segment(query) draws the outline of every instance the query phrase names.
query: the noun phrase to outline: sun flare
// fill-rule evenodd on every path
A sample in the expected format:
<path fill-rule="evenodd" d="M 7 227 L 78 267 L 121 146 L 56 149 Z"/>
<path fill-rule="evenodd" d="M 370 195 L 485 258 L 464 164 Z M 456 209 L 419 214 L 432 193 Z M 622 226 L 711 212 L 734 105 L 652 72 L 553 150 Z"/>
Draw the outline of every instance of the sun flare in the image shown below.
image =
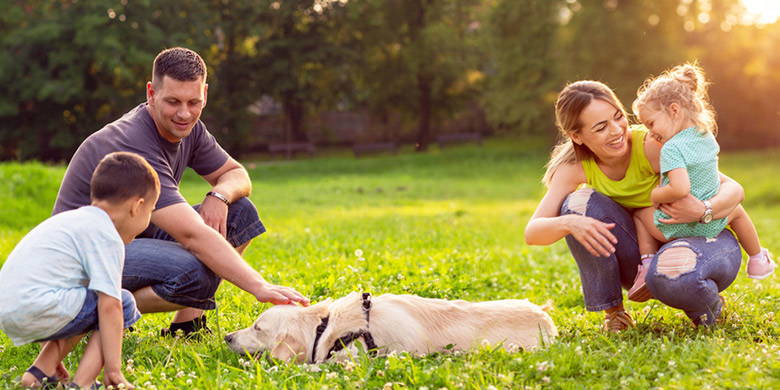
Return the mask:
<path fill-rule="evenodd" d="M 742 2 L 745 7 L 747 15 L 753 23 L 764 24 L 770 24 L 776 22 L 780 16 L 780 1 L 774 0 L 742 0 Z"/>

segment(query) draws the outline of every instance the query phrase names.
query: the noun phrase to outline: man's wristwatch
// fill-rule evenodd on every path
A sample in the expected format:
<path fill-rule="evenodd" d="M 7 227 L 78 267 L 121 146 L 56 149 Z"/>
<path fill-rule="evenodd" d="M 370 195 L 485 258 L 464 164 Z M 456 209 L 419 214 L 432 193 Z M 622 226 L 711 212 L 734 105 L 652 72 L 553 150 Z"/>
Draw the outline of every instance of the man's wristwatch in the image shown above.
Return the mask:
<path fill-rule="evenodd" d="M 231 204 L 230 203 L 227 197 L 224 195 L 218 192 L 214 191 L 210 191 L 208 192 L 207 192 L 206 196 L 211 196 L 216 198 L 220 200 L 229 206 Z"/>
<path fill-rule="evenodd" d="M 700 222 L 705 224 L 710 223 L 713 219 L 713 211 L 711 203 L 708 199 L 703 202 L 705 209 L 704 213 L 700 219 Z"/>

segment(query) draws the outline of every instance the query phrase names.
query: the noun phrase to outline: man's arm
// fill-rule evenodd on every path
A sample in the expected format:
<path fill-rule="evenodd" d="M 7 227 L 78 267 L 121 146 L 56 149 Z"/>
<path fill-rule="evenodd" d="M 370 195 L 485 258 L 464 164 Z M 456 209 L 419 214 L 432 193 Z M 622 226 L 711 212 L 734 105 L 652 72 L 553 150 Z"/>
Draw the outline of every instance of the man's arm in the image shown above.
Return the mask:
<path fill-rule="evenodd" d="M 243 197 L 248 197 L 251 193 L 251 180 L 248 173 L 242 165 L 232 158 L 229 157 L 227 161 L 219 168 L 215 171 L 207 175 L 203 175 L 204 179 L 212 185 L 212 191 L 222 195 L 231 203 Z M 227 236 L 226 224 L 227 220 L 228 210 L 227 204 L 222 200 L 214 196 L 206 196 L 201 205 L 199 213 L 205 223 L 220 233 L 223 237 Z"/>
<path fill-rule="evenodd" d="M 236 250 L 215 230 L 205 223 L 203 219 L 187 203 L 179 203 L 154 211 L 152 215 L 152 223 L 169 233 L 172 237 L 220 277 L 255 296 L 258 301 L 279 304 L 286 304 L 297 302 L 307 305 L 308 300 L 292 288 L 270 284 L 240 256 Z"/>

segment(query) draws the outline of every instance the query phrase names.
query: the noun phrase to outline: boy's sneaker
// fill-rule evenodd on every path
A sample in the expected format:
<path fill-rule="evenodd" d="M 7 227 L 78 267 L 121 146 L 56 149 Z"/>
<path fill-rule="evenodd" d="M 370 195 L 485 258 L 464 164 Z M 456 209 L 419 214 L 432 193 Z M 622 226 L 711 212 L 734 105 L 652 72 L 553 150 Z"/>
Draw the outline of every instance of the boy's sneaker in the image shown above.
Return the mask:
<path fill-rule="evenodd" d="M 161 336 L 165 337 L 169 336 L 174 337 L 181 335 L 186 339 L 200 339 L 200 332 L 211 333 L 211 331 L 206 324 L 206 316 L 205 314 L 200 317 L 189 321 L 177 323 L 171 323 L 170 327 L 161 330 Z"/>
<path fill-rule="evenodd" d="M 754 256 L 750 256 L 748 261 L 747 268 L 748 277 L 759 280 L 767 277 L 772 274 L 776 266 L 769 253 L 766 248 L 762 248 L 760 253 Z"/>
<path fill-rule="evenodd" d="M 634 322 L 630 315 L 624 310 L 621 310 L 606 314 L 603 329 L 613 333 L 617 333 L 624 330 L 635 326 Z"/>

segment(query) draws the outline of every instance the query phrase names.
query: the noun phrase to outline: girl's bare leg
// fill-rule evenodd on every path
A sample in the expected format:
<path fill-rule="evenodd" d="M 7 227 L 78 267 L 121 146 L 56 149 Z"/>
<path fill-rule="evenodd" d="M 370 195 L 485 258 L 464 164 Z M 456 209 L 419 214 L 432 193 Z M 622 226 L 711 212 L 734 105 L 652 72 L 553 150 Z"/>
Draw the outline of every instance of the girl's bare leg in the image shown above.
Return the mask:
<path fill-rule="evenodd" d="M 742 206 L 740 204 L 728 217 L 729 226 L 734 230 L 741 245 L 749 256 L 754 256 L 759 254 L 761 250 L 761 247 L 757 231 L 750 218 Z"/>

